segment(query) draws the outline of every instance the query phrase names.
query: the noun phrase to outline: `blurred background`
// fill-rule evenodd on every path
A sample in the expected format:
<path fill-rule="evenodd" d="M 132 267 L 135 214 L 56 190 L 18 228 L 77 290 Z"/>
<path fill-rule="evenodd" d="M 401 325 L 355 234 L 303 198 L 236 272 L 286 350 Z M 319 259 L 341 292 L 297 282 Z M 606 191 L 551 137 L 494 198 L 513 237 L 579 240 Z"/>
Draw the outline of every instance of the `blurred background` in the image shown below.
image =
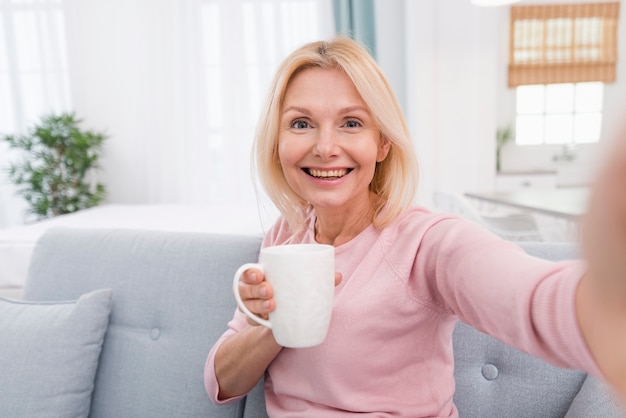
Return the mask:
<path fill-rule="evenodd" d="M 511 87 L 511 51 L 517 46 L 533 46 L 533 40 L 512 42 L 513 34 L 529 33 L 523 24 L 514 30 L 512 8 L 529 5 L 545 6 L 584 3 L 575 1 L 525 1 L 492 7 L 479 6 L 467 0 L 350 0 L 0 0 L 0 134 L 22 134 L 45 113 L 74 111 L 87 128 L 107 133 L 98 180 L 107 186 L 106 204 L 223 205 L 242 208 L 253 214 L 272 211 L 271 205 L 257 198 L 249 166 L 250 148 L 262 101 L 275 68 L 290 51 L 308 41 L 329 38 L 346 29 L 366 43 L 389 78 L 406 115 L 421 164 L 421 186 L 418 203 L 435 208 L 434 192 L 462 195 L 468 192 L 514 191 L 520 188 L 557 189 L 588 186 L 604 149 L 622 115 L 620 106 L 626 94 L 624 60 L 615 59 L 613 81 L 589 80 L 580 83 L 527 81 Z M 26 206 L 2 169 L 0 173 L 0 229 L 34 221 L 24 214 Z M 616 57 L 623 57 L 626 43 L 622 13 L 613 17 L 616 27 Z M 509 127 L 517 134 L 501 148 L 499 172 L 497 168 L 497 132 Z M 606 36 L 607 24 L 592 15 L 586 35 L 597 42 L 596 29 Z M 4 143 L 0 143 L 0 170 L 18 156 Z M 561 19 L 554 29 L 578 25 Z M 531 47 L 515 57 L 534 56 Z"/>

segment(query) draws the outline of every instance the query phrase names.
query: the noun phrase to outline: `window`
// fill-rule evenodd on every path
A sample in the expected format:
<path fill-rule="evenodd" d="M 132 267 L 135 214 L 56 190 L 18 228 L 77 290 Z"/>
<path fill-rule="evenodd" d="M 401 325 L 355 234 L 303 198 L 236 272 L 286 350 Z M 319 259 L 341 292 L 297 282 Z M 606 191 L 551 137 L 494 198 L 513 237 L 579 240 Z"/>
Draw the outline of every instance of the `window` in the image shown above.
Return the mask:
<path fill-rule="evenodd" d="M 509 87 L 516 87 L 516 142 L 520 145 L 572 145 L 597 143 L 600 138 L 601 130 L 604 83 L 615 82 L 617 55 L 617 25 L 620 3 L 616 2 L 515 6 L 511 8 L 511 17 L 508 78 Z"/>
<path fill-rule="evenodd" d="M 517 87 L 516 96 L 516 142 L 520 145 L 558 144 L 569 145 L 599 142 L 601 129 L 603 94 L 603 82 L 589 82 L 587 83 L 570 83 L 539 85 L 526 85 Z"/>

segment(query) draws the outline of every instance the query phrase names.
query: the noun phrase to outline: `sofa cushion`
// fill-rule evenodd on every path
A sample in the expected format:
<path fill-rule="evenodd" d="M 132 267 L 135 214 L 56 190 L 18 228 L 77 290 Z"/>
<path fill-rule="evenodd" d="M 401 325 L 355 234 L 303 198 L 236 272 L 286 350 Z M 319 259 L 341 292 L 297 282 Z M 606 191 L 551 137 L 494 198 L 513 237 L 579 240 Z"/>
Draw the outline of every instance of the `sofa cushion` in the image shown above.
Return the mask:
<path fill-rule="evenodd" d="M 105 289 L 87 293 L 74 301 L 60 302 L 32 302 L 0 298 L 0 416 L 25 417 L 84 417 L 88 416 L 101 347 L 107 328 L 111 304 L 111 290 Z"/>
<path fill-rule="evenodd" d="M 69 299 L 97 288 L 111 288 L 114 294 L 109 324 L 95 381 L 90 418 L 241 417 L 242 402 L 225 406 L 213 405 L 204 389 L 203 368 L 211 346 L 224 331 L 237 307 L 231 292 L 233 274 L 242 263 L 257 260 L 262 237 L 155 231 L 72 228 L 50 228 L 39 241 L 34 252 L 23 294 L 25 298 L 50 300 Z M 48 280 L 54 274 L 55 281 Z"/>

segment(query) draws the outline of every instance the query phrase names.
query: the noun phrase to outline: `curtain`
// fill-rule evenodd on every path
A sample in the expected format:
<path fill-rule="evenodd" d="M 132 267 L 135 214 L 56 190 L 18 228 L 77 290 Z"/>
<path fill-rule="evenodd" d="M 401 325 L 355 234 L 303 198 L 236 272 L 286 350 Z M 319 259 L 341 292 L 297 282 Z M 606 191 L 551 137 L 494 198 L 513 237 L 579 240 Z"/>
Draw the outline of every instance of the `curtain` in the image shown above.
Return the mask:
<path fill-rule="evenodd" d="M 0 136 L 24 132 L 28 126 L 35 122 L 45 113 L 70 110 L 71 104 L 68 76 L 68 63 L 66 51 L 65 18 L 61 0 L 41 0 L 26 2 L 0 0 Z M 8 180 L 6 170 L 17 154 L 9 149 L 7 144 L 2 141 L 0 145 L 0 227 L 23 223 L 25 219 L 26 202 L 16 195 L 16 189 Z"/>
<path fill-rule="evenodd" d="M 376 40 L 374 0 L 333 0 L 333 7 L 336 32 L 343 35 L 348 36 L 367 46 L 373 57 L 376 58 Z"/>
<path fill-rule="evenodd" d="M 280 61 L 295 48 L 309 41 L 329 38 L 334 35 L 331 0 L 89 0 L 48 0 L 63 6 L 72 108 L 88 129 L 107 132 L 100 179 L 108 189 L 107 203 L 144 204 L 189 204 L 237 206 L 259 211 L 255 187 L 249 166 L 251 146 L 258 117 L 271 78 Z M 0 208 L 5 199 L 0 194 Z"/>

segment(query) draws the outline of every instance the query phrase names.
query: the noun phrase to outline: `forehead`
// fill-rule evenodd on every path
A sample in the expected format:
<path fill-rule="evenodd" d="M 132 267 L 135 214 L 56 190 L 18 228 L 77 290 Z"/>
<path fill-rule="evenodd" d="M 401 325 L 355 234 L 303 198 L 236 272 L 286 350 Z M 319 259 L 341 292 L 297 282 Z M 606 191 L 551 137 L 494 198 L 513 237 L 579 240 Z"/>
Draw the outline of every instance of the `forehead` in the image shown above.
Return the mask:
<path fill-rule="evenodd" d="M 323 98 L 327 100 L 339 101 L 348 99 L 360 102 L 364 104 L 362 98 L 351 79 L 342 70 L 335 68 L 331 68 L 311 67 L 303 70 L 295 74 L 286 87 L 283 104 L 295 100 L 300 101 L 304 100 L 313 101 Z"/>
<path fill-rule="evenodd" d="M 307 88 L 311 88 L 316 89 L 324 87 L 331 87 L 357 91 L 351 79 L 342 70 L 335 68 L 331 68 L 311 67 L 298 72 L 291 79 L 286 88 L 286 95 L 298 89 Z"/>

